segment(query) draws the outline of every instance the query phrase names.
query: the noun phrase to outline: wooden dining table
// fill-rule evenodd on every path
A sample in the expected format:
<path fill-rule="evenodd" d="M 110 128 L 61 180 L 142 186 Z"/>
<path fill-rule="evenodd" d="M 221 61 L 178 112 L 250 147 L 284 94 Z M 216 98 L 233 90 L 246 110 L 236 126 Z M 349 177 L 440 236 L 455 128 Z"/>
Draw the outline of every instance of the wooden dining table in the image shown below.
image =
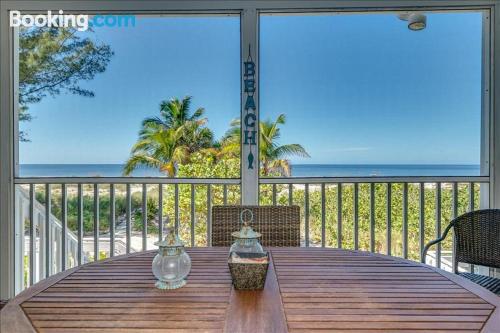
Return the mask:
<path fill-rule="evenodd" d="M 323 248 L 269 248 L 271 259 L 265 287 L 262 291 L 238 291 L 233 289 L 227 262 L 228 248 L 187 248 L 192 260 L 192 268 L 185 287 L 165 292 L 155 288 L 151 265 L 155 251 L 134 253 L 80 266 L 55 275 L 34 285 L 10 301 L 0 313 L 0 329 L 1 333 L 20 332 L 68 333 L 93 332 L 180 332 L 263 332 L 407 332 L 500 332 L 500 297 L 456 275 L 408 260 L 366 252 Z"/>

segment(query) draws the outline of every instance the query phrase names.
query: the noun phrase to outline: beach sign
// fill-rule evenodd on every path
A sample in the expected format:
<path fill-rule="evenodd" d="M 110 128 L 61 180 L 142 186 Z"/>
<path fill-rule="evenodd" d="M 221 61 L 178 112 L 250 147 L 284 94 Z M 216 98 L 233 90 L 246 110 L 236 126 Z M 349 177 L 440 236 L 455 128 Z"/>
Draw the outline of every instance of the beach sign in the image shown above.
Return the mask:
<path fill-rule="evenodd" d="M 248 169 L 254 169 L 255 157 L 252 152 L 252 146 L 256 146 L 256 139 L 258 122 L 256 112 L 256 106 L 254 98 L 254 94 L 257 88 L 255 79 L 256 70 L 254 62 L 251 55 L 251 48 L 249 44 L 249 52 L 247 60 L 244 63 L 244 94 L 246 95 L 244 109 L 243 130 L 243 145 L 249 146 L 249 152 L 247 156 L 248 162 Z"/>

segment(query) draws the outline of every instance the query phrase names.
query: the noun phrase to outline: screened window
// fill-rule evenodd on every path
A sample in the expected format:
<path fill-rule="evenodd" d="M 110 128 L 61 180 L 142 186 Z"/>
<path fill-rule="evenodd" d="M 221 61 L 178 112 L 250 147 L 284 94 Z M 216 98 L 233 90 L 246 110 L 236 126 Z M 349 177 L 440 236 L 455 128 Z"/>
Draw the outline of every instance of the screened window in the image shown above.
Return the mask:
<path fill-rule="evenodd" d="M 479 12 L 424 13 L 426 28 L 419 31 L 409 30 L 407 21 L 401 19 L 398 13 L 350 13 L 302 15 L 262 15 L 260 19 L 260 119 L 274 124 L 281 116 L 280 136 L 275 138 L 277 145 L 300 144 L 304 151 L 291 151 L 282 157 L 290 162 L 292 176 L 352 176 L 479 175 L 481 162 L 487 156 L 481 156 L 482 36 L 483 13 Z M 269 171 L 269 176 L 277 175 Z"/>
<path fill-rule="evenodd" d="M 226 163 L 218 163 L 221 157 L 221 145 L 234 120 L 240 116 L 240 29 L 239 16 L 135 16 L 125 24 L 125 16 L 105 15 L 98 20 L 98 24 L 85 31 L 75 29 L 21 28 L 19 36 L 19 86 L 20 90 L 19 121 L 20 140 L 19 149 L 19 176 L 158 176 L 239 178 L 239 148 L 225 153 Z M 177 131 L 183 125 L 185 130 Z"/>

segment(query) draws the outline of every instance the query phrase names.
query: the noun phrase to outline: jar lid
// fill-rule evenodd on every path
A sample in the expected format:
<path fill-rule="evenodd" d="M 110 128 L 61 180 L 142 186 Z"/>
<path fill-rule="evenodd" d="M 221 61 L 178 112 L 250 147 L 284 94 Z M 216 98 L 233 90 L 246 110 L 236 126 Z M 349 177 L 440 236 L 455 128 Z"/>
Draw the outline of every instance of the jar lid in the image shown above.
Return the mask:
<path fill-rule="evenodd" d="M 167 228 L 167 235 L 164 240 L 155 242 L 154 245 L 158 246 L 161 248 L 175 248 L 184 247 L 184 245 L 177 234 L 174 232 L 173 228 Z"/>
<path fill-rule="evenodd" d="M 244 226 L 243 226 L 241 230 L 237 231 L 232 233 L 232 236 L 239 239 L 255 239 L 261 237 L 261 234 L 253 230 L 250 226 L 246 225 Z"/>

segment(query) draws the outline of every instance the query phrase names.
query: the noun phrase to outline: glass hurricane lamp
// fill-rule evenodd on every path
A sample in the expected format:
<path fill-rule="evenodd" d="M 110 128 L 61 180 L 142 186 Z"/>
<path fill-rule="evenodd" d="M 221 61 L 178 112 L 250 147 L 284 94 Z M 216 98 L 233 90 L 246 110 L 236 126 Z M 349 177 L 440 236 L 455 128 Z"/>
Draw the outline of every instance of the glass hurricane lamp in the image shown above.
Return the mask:
<path fill-rule="evenodd" d="M 157 279 L 155 286 L 159 289 L 167 290 L 180 288 L 186 284 L 186 279 L 191 269 L 191 260 L 189 256 L 186 252 L 183 244 L 176 233 L 175 233 L 173 228 L 167 228 L 167 235 L 164 240 L 155 242 L 155 245 L 159 247 L 158 253 L 154 258 L 152 264 L 152 270 L 154 275 Z"/>
<path fill-rule="evenodd" d="M 240 214 L 240 221 L 242 225 L 241 230 L 232 233 L 232 235 L 235 239 L 235 240 L 230 249 L 230 253 L 232 252 L 255 253 L 265 253 L 259 241 L 261 234 L 253 230 L 250 225 L 253 221 L 253 212 L 249 209 L 244 209 Z M 248 215 L 249 217 L 245 219 L 245 215 Z"/>

